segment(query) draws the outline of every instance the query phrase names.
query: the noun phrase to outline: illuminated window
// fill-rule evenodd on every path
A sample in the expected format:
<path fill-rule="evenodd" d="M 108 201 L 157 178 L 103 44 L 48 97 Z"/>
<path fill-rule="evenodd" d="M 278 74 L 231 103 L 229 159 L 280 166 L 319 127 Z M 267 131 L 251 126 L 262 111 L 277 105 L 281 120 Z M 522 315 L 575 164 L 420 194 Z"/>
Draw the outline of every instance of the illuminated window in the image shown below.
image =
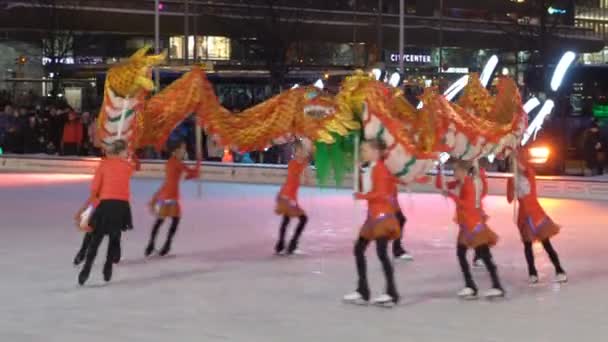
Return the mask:
<path fill-rule="evenodd" d="M 218 36 L 197 36 L 196 39 L 197 58 L 204 60 L 230 60 L 231 56 L 231 43 L 230 38 Z M 184 37 L 182 36 L 170 37 L 170 58 L 175 59 L 184 59 Z M 194 50 L 195 36 L 188 36 L 188 59 L 194 59 L 195 55 Z"/>

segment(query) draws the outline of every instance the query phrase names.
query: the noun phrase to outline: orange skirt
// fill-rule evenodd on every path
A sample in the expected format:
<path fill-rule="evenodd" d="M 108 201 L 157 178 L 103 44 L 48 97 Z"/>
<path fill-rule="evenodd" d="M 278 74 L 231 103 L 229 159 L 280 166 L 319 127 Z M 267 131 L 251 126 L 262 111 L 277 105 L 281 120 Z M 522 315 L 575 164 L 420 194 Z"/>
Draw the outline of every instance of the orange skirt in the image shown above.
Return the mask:
<path fill-rule="evenodd" d="M 292 217 L 299 217 L 305 215 L 304 210 L 298 205 L 297 201 L 281 196 L 277 196 L 276 202 L 275 213 L 278 215 Z"/>
<path fill-rule="evenodd" d="M 473 249 L 483 245 L 487 245 L 491 247 L 497 244 L 498 239 L 498 235 L 494 232 L 483 222 L 477 225 L 473 231 L 469 231 L 467 228 L 460 226 L 460 230 L 458 236 L 458 244 L 464 245 L 468 247 Z"/>
<path fill-rule="evenodd" d="M 399 239 L 400 235 L 400 228 L 398 220 L 394 214 L 385 214 L 375 218 L 368 217 L 364 224 L 360 230 L 359 236 L 367 240 L 375 240 L 385 238 L 383 239 L 394 240 Z"/>
<path fill-rule="evenodd" d="M 172 218 L 181 217 L 181 208 L 178 200 L 159 200 L 157 204 L 157 214 L 159 218 Z"/>
<path fill-rule="evenodd" d="M 520 217 L 518 220 L 518 228 L 520 232 L 521 238 L 523 242 L 528 242 L 543 241 L 552 237 L 559 233 L 560 227 L 556 224 L 547 216 L 536 226 L 535 226 L 530 217 Z"/>

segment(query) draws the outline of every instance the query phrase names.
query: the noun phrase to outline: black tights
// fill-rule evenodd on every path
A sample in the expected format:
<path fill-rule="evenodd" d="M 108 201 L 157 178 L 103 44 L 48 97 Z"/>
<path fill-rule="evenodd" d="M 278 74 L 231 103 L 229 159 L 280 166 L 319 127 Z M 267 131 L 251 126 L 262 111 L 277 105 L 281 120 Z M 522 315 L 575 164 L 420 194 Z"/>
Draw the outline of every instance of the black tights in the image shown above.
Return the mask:
<path fill-rule="evenodd" d="M 163 248 L 164 249 L 170 249 L 173 239 L 177 231 L 178 226 L 180 221 L 180 217 L 172 217 L 172 221 L 167 237 L 167 239 Z M 164 222 L 164 218 L 158 218 L 155 223 L 152 229 L 150 238 L 148 246 L 149 249 L 153 249 L 155 244 L 156 238 L 160 227 Z"/>
<path fill-rule="evenodd" d="M 403 247 L 402 242 L 404 231 L 404 227 L 407 220 L 402 211 L 398 210 L 397 214 L 396 212 L 396 217 L 398 221 L 400 228 L 400 234 L 399 239 L 394 240 L 392 246 L 393 252 L 393 256 L 398 257 L 405 253 L 406 253 L 406 251 Z"/>
<path fill-rule="evenodd" d="M 304 215 L 299 216 L 299 221 L 293 236 L 290 242 L 288 247 L 287 252 L 291 254 L 296 250 L 298 245 L 299 239 L 303 231 L 308 220 L 308 216 Z M 279 232 L 279 238 L 275 247 L 275 252 L 279 253 L 283 251 L 286 232 L 288 226 L 290 222 L 290 216 L 283 216 Z"/>
<path fill-rule="evenodd" d="M 553 247 L 549 239 L 547 239 L 541 242 L 550 259 L 555 268 L 557 274 L 565 273 L 560 263 L 559 258 L 557 253 Z M 524 251 L 528 267 L 529 275 L 532 276 L 538 276 L 537 270 L 535 266 L 534 255 L 532 247 L 532 242 L 524 242 Z"/>
<path fill-rule="evenodd" d="M 367 271 L 365 253 L 370 241 L 361 237 L 355 242 L 354 251 L 358 275 L 358 282 L 357 291 L 365 300 L 369 300 L 370 294 L 367 277 Z M 378 239 L 376 242 L 376 248 L 377 254 L 382 266 L 386 282 L 386 293 L 392 297 L 396 301 L 398 301 L 399 297 L 395 284 L 392 263 L 388 254 L 388 246 L 389 240 L 385 239 Z"/>
<path fill-rule="evenodd" d="M 482 245 L 475 249 L 476 254 L 484 263 L 490 275 L 492 282 L 492 288 L 502 289 L 498 275 L 496 266 L 493 262 L 491 253 L 488 245 Z M 477 287 L 472 277 L 469 264 L 466 255 L 468 247 L 459 243 L 457 246 L 457 254 L 460 265 L 465 281 L 465 286 L 477 291 Z"/>
<path fill-rule="evenodd" d="M 105 235 L 107 235 L 109 239 L 106 260 L 106 265 L 115 263 L 120 260 L 121 248 L 120 244 L 121 240 L 121 231 L 106 234 L 95 231 L 87 234 L 88 238 L 84 237 L 88 240 L 88 245 L 86 249 L 86 257 L 83 269 L 88 273 L 92 267 L 98 251 L 98 249 Z"/>
<path fill-rule="evenodd" d="M 86 258 L 87 252 L 92 240 L 93 234 L 92 232 L 89 232 L 84 235 L 79 251 L 78 251 L 73 264 L 78 264 Z M 121 249 L 120 240 L 115 242 L 117 245 L 116 250 L 114 253 L 115 258 L 114 259 L 114 263 L 119 263 L 121 256 Z"/>

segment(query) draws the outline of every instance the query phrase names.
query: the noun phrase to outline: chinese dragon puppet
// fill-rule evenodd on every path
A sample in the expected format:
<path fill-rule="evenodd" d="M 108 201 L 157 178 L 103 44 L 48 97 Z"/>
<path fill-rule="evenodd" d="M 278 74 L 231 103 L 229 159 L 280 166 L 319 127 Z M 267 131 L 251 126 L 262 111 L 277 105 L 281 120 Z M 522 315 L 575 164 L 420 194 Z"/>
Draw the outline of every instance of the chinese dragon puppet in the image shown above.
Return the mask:
<path fill-rule="evenodd" d="M 196 67 L 158 93 L 151 95 L 154 88 L 150 71 L 165 60 L 165 55 L 147 55 L 148 48 L 143 48 L 123 62 L 111 68 L 108 73 L 104 91 L 104 99 L 98 122 L 98 134 L 101 144 L 109 144 L 117 138 L 126 139 L 131 150 L 150 145 L 160 149 L 173 129 L 183 120 L 194 114 L 199 125 L 216 138 L 220 144 L 242 151 L 262 150 L 270 145 L 287 142 L 295 138 L 308 139 L 317 145 L 317 169 L 327 168 L 331 163 L 336 179 L 344 172 L 343 151 L 353 148 L 348 139 L 359 133 L 364 139 L 381 138 L 389 148 L 386 164 L 390 171 L 404 183 L 414 182 L 432 168 L 441 153 L 449 153 L 452 157 L 469 160 L 476 160 L 492 154 L 500 158 L 506 156 L 518 146 L 527 123 L 516 84 L 509 78 L 499 79 L 497 93 L 494 97 L 481 84 L 474 74 L 456 104 L 449 102 L 433 88 L 427 88 L 421 99 L 424 105 L 421 109 L 415 109 L 405 98 L 400 90 L 374 79 L 366 73 L 359 71 L 345 79 L 338 93 L 333 95 L 311 86 L 299 87 L 285 91 L 253 107 L 238 113 L 233 113 L 221 106 L 212 86 L 201 69 Z"/>

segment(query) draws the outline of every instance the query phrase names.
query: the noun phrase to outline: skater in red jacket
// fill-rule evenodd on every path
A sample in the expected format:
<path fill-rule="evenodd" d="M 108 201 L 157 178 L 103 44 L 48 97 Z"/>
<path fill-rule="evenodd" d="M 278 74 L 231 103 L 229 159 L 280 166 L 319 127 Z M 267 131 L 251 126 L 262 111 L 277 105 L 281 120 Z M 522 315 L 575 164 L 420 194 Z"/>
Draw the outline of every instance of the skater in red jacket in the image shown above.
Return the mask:
<path fill-rule="evenodd" d="M 459 297 L 466 299 L 476 299 L 478 294 L 478 289 L 472 277 L 469 264 L 465 254 L 469 248 L 474 249 L 484 263 L 491 277 L 492 283 L 492 288 L 486 292 L 485 296 L 490 298 L 504 296 L 504 291 L 500 283 L 496 266 L 492 259 L 490 248 L 497 243 L 498 237 L 486 224 L 487 219 L 482 209 L 482 198 L 487 192 L 487 185 L 482 181 L 482 177 L 476 175 L 476 170 L 470 162 L 460 160 L 456 162 L 454 173 L 456 181 L 449 184 L 445 194 L 456 203 L 456 221 L 459 226 L 459 230 L 457 246 L 457 254 L 465 282 L 465 288 L 458 293 Z M 436 181 L 437 188 L 442 189 L 442 175 L 438 174 Z M 458 192 L 451 191 L 458 190 Z"/>
<path fill-rule="evenodd" d="M 368 204 L 368 217 L 360 230 L 359 237 L 354 246 L 354 251 L 358 275 L 358 285 L 356 291 L 343 297 L 345 302 L 357 304 L 368 304 L 370 297 L 370 292 L 367 279 L 367 270 L 365 252 L 371 241 L 375 241 L 377 254 L 382 266 L 386 281 L 386 292 L 372 301 L 375 305 L 392 306 L 399 302 L 399 296 L 394 279 L 394 272 L 391 259 L 388 255 L 388 245 L 390 241 L 400 239 L 400 227 L 395 213 L 397 209 L 394 202 L 395 188 L 394 176 L 387 169 L 382 158 L 385 147 L 384 142 L 373 140 L 361 143 L 361 153 L 362 161 L 370 163 L 371 181 L 369 192 L 365 193 L 358 192 L 354 195 L 356 200 L 366 200 Z"/>
<path fill-rule="evenodd" d="M 300 237 L 308 220 L 307 216 L 303 209 L 299 206 L 298 199 L 298 192 L 300 185 L 303 173 L 309 182 L 310 177 L 307 172 L 309 164 L 309 158 L 307 149 L 301 141 L 296 141 L 294 148 L 294 158 L 288 164 L 288 172 L 286 181 L 277 196 L 276 202 L 275 213 L 283 217 L 280 227 L 278 240 L 275 246 L 275 253 L 278 255 L 285 252 L 289 255 L 293 254 L 297 249 Z M 285 237 L 287 228 L 292 217 L 297 217 L 299 221 L 295 231 L 285 251 Z"/>
<path fill-rule="evenodd" d="M 559 228 L 545 212 L 538 201 L 537 195 L 535 173 L 532 167 L 528 164 L 525 153 L 521 152 L 517 167 L 518 167 L 517 178 L 509 178 L 507 185 L 507 199 L 510 204 L 517 197 L 519 204 L 517 223 L 522 240 L 529 273 L 529 282 L 534 285 L 539 281 L 532 248 L 533 242 L 540 241 L 548 255 L 555 269 L 556 275 L 555 281 L 561 283 L 567 282 L 567 277 L 566 273 L 562 267 L 557 253 L 551 243 L 550 239 L 559 233 Z"/>
<path fill-rule="evenodd" d="M 149 256 L 155 251 L 155 243 L 159 228 L 163 224 L 165 219 L 170 217 L 172 220 L 166 241 L 159 252 L 160 257 L 168 254 L 171 248 L 172 242 L 178 227 L 181 217 L 180 195 L 179 184 L 184 173 L 186 174 L 186 179 L 192 179 L 197 177 L 200 172 L 200 164 L 194 168 L 190 168 L 183 163 L 183 159 L 186 153 L 186 146 L 182 141 L 174 146 L 171 153 L 171 157 L 167 160 L 165 168 L 165 179 L 163 184 L 160 189 L 156 192 L 149 203 L 150 210 L 157 215 L 157 219 L 152 229 L 149 242 L 145 250 L 145 256 Z"/>
<path fill-rule="evenodd" d="M 129 201 L 130 197 L 130 177 L 137 167 L 128 158 L 126 141 L 116 140 L 108 150 L 108 157 L 102 160 L 97 168 L 92 182 L 90 198 L 75 216 L 79 217 L 92 204 L 98 203 L 89 221 L 89 225 L 92 230 L 86 251 L 85 263 L 79 274 L 78 279 L 79 284 L 83 285 L 88 278 L 100 244 L 103 238 L 107 235 L 109 239 L 107 256 L 103 269 L 103 274 L 105 282 L 111 280 L 113 263 L 120 259 L 120 242 L 122 232 L 133 228 L 131 212 Z"/>

